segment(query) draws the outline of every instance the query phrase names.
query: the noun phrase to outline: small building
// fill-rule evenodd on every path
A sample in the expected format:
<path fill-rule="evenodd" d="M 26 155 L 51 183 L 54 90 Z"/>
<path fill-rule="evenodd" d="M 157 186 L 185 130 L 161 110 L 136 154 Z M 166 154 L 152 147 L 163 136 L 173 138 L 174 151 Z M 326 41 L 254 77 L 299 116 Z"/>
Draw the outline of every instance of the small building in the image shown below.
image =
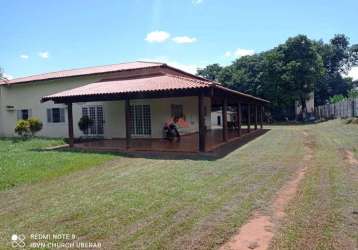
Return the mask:
<path fill-rule="evenodd" d="M 314 92 L 312 92 L 309 96 L 309 97 L 306 101 L 306 107 L 307 117 L 305 118 L 309 117 L 314 116 L 315 107 L 314 96 Z M 297 100 L 295 103 L 295 114 L 296 118 L 298 117 L 302 117 L 302 105 Z"/>
<path fill-rule="evenodd" d="M 240 136 L 241 129 L 236 132 L 228 131 L 227 122 L 223 121 L 222 130 L 214 132 L 211 128 L 211 107 L 222 107 L 222 113 L 227 115 L 229 105 L 237 109 L 237 114 L 241 113 L 241 107 L 245 110 L 256 110 L 256 115 L 249 119 L 256 128 L 262 113 L 262 108 L 268 101 L 223 87 L 218 83 L 196 76 L 162 63 L 138 61 L 127 63 L 60 71 L 19 78 L 0 83 L 0 136 L 14 136 L 14 128 L 17 120 L 32 117 L 37 117 L 43 121 L 43 128 L 37 135 L 47 137 L 68 137 L 70 147 L 128 150 L 144 150 L 187 151 L 194 152 L 211 150 L 218 144 Z M 179 131 L 181 135 L 181 140 L 173 142 L 166 140 L 163 130 L 166 123 L 172 121 L 175 117 L 180 119 Z M 87 116 L 94 121 L 90 128 L 82 132 L 77 125 L 82 116 Z M 97 139 L 79 143 L 79 138 L 87 138 Z"/>
<path fill-rule="evenodd" d="M 222 128 L 223 127 L 223 123 L 222 110 L 211 111 L 211 128 L 214 129 Z M 235 124 L 237 121 L 237 112 L 229 110 L 227 112 L 227 120 L 228 124 Z"/>

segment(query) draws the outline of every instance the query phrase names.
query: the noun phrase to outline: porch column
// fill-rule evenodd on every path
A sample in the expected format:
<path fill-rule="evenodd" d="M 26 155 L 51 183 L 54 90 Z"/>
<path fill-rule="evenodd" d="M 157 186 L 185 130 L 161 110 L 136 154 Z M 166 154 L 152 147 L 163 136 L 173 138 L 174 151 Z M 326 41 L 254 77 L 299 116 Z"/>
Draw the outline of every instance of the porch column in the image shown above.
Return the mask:
<path fill-rule="evenodd" d="M 247 132 L 250 133 L 251 118 L 250 105 L 249 103 L 247 106 L 247 125 L 248 129 L 247 127 Z"/>
<path fill-rule="evenodd" d="M 126 138 L 126 148 L 129 149 L 131 140 L 130 122 L 131 117 L 130 116 L 130 101 L 129 99 L 125 99 L 125 120 Z"/>
<path fill-rule="evenodd" d="M 203 94 L 199 94 L 198 99 L 198 107 L 199 125 L 199 151 L 201 152 L 205 152 L 206 150 L 206 128 L 205 123 L 204 104 L 204 98 Z"/>
<path fill-rule="evenodd" d="M 237 133 L 238 131 L 238 135 L 240 138 L 241 134 L 241 114 L 242 116 L 241 111 L 241 103 L 238 103 L 237 106 L 237 117 L 238 129 Z"/>
<path fill-rule="evenodd" d="M 263 117 L 264 107 L 262 104 L 260 107 L 260 127 L 262 130 L 263 126 Z"/>
<path fill-rule="evenodd" d="M 258 120 L 258 106 L 259 105 L 255 104 L 255 114 L 254 125 L 254 129 L 257 130 Z"/>
<path fill-rule="evenodd" d="M 222 114 L 223 128 L 222 132 L 223 140 L 225 143 L 228 139 L 228 134 L 227 117 L 227 97 L 225 96 L 223 100 L 222 109 Z"/>
<path fill-rule="evenodd" d="M 73 121 L 73 116 L 72 103 L 67 103 L 68 122 L 68 130 L 69 142 L 69 146 L 72 148 L 74 145 L 74 138 Z"/>

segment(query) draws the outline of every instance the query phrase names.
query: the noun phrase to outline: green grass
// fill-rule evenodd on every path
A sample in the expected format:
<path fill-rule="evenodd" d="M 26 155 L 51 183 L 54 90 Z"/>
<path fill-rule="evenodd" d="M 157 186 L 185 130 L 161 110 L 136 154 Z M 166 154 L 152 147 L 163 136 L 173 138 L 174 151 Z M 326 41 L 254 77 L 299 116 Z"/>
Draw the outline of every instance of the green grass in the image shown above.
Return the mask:
<path fill-rule="evenodd" d="M 309 238 L 318 248 L 331 247 L 333 242 L 342 242 L 353 239 L 356 235 L 351 225 L 353 207 L 357 208 L 356 186 L 353 182 L 351 171 L 342 160 L 341 148 L 346 147 L 353 150 L 357 147 L 357 126 L 349 125 L 334 121 L 316 125 L 294 126 L 274 126 L 269 132 L 218 160 L 184 160 L 117 157 L 113 156 L 113 160 L 89 169 L 85 163 L 81 170 L 75 171 L 70 170 L 61 176 L 44 181 L 40 179 L 33 183 L 0 191 L 0 248 L 11 249 L 9 242 L 10 236 L 15 232 L 27 235 L 34 233 L 68 233 L 75 234 L 83 241 L 100 241 L 103 249 L 215 249 L 230 238 L 256 209 L 265 210 L 279 188 L 288 181 L 299 167 L 304 154 L 302 133 L 305 131 L 312 135 L 315 142 L 313 165 L 307 172 L 298 197 L 290 206 L 287 226 L 283 227 L 275 238 L 273 247 L 283 249 L 305 249 L 307 245 L 304 239 Z M 112 157 L 105 155 L 88 154 L 82 153 L 54 152 L 53 160 L 63 155 L 79 155 L 77 159 L 95 164 L 91 157 Z M 53 152 L 38 152 L 24 149 L 28 156 Z M 315 230 L 310 236 L 309 229 Z M 39 142 L 45 144 L 50 141 Z"/>
<path fill-rule="evenodd" d="M 0 138 L 0 190 L 8 189 L 21 184 L 32 183 L 43 180 L 49 180 L 55 177 L 65 175 L 76 170 L 82 169 L 97 165 L 109 159 L 113 158 L 113 156 L 102 154 L 86 154 L 77 152 L 51 151 L 42 151 L 40 150 L 50 146 L 54 146 L 63 144 L 63 141 L 58 139 L 42 139 L 36 138 L 25 141 L 19 140 L 21 139 Z"/>
<path fill-rule="evenodd" d="M 303 154 L 302 137 L 295 131 L 286 129 L 272 131 L 244 146 L 221 159 L 213 161 L 205 160 L 168 160 L 141 158 L 130 158 L 122 157 L 98 167 L 84 169 L 51 180 L 18 187 L 7 191 L 0 192 L 0 245 L 6 245 L 11 234 L 15 232 L 20 232 L 28 235 L 35 232 L 52 233 L 66 232 L 75 234 L 83 240 L 97 240 L 102 242 L 104 249 L 185 249 L 192 247 L 204 249 L 216 247 L 229 238 L 256 208 L 264 207 L 280 187 L 295 171 Z M 84 160 L 89 154 L 84 154 L 79 158 Z"/>
<path fill-rule="evenodd" d="M 305 127 L 315 142 L 314 149 L 314 157 L 306 172 L 306 176 L 300 187 L 299 193 L 294 202 L 287 208 L 288 216 L 284 224 L 273 243 L 272 248 L 277 249 L 354 249 L 358 247 L 358 218 L 357 214 L 358 202 L 358 177 L 357 166 L 350 166 L 344 159 L 344 150 L 357 151 L 358 143 L 358 125 L 354 124 L 347 125 L 346 123 L 340 120 L 335 120 L 312 126 Z"/>

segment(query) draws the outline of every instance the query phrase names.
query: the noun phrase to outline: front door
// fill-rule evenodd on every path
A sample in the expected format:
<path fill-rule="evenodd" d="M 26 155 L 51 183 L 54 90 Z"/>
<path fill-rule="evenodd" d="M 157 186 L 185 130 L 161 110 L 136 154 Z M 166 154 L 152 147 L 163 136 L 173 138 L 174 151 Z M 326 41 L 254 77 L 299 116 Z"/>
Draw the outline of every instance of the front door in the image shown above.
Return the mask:
<path fill-rule="evenodd" d="M 90 128 L 83 132 L 85 133 L 83 134 L 97 136 L 102 136 L 104 133 L 104 121 L 103 106 L 99 105 L 92 105 L 94 106 L 90 106 L 82 107 L 82 116 L 87 116 L 93 121 L 93 125 L 89 127 Z"/>
<path fill-rule="evenodd" d="M 140 104 L 136 105 L 131 105 L 130 108 L 130 126 L 131 134 L 134 136 L 142 136 L 146 137 L 151 135 L 151 114 L 150 105 L 143 104 Z"/>

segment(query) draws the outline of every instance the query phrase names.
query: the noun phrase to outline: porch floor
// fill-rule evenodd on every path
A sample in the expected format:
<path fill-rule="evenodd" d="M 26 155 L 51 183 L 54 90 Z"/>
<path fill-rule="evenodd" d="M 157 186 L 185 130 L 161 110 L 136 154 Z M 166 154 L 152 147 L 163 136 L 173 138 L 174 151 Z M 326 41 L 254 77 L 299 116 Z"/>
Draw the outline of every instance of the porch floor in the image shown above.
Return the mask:
<path fill-rule="evenodd" d="M 165 139 L 156 139 L 132 138 L 129 149 L 126 148 L 126 139 L 108 139 L 98 140 L 76 143 L 74 144 L 74 148 L 81 149 L 99 151 L 142 151 L 165 152 L 179 152 L 194 153 L 199 151 L 198 146 L 198 142 L 199 138 L 198 133 L 192 133 L 194 134 L 183 135 L 178 143 L 175 139 L 172 143 Z M 206 151 L 209 152 L 225 144 L 222 139 L 222 129 L 208 130 L 206 136 Z M 241 139 L 248 135 L 247 129 L 242 129 L 240 138 L 238 135 L 237 130 L 228 130 L 228 142 L 230 142 Z M 250 134 L 260 131 L 261 129 L 254 130 L 252 127 Z"/>

